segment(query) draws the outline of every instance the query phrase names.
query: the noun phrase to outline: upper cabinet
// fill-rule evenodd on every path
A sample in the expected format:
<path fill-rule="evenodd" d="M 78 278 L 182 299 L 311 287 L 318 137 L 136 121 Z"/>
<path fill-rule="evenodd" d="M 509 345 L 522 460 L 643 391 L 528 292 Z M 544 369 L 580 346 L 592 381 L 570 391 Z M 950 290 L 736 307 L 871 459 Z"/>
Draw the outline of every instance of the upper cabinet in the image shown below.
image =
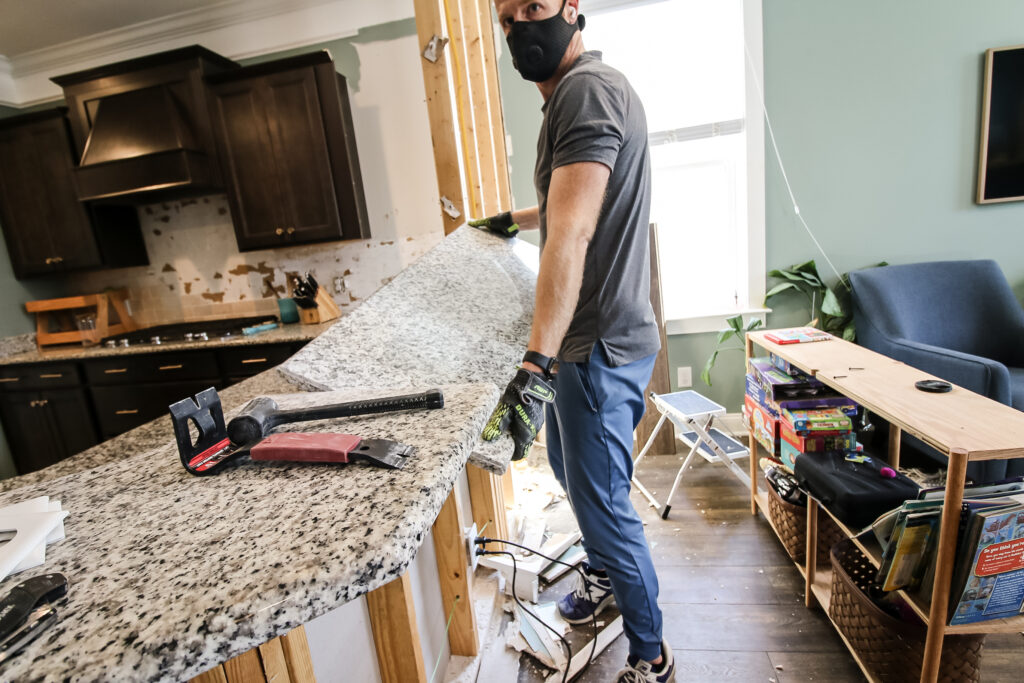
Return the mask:
<path fill-rule="evenodd" d="M 305 243 L 370 237 L 346 81 L 337 73 L 328 52 L 320 52 L 268 62 L 207 77 L 212 121 L 239 248 L 243 251 Z"/>
<path fill-rule="evenodd" d="M 78 201 L 72 176 L 74 166 L 71 137 L 63 110 L 56 109 L 0 120 L 0 222 L 16 278 L 102 266 L 144 265 L 148 263 L 135 209 L 129 207 L 92 207 Z"/>

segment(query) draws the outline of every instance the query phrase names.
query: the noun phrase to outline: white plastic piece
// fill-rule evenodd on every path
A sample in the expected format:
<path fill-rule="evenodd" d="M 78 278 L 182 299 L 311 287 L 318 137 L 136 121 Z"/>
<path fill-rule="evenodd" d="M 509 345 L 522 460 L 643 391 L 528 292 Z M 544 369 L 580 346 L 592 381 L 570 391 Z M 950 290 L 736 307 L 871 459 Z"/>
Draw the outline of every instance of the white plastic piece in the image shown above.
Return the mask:
<path fill-rule="evenodd" d="M 479 557 L 476 553 L 477 547 L 475 540 L 479 534 L 478 533 L 476 522 L 470 527 L 465 530 L 465 536 L 471 572 L 475 570 L 478 564 Z"/>
<path fill-rule="evenodd" d="M 443 38 L 435 34 L 428 43 L 423 52 L 423 57 L 432 63 L 436 63 L 439 59 L 440 53 L 449 42 L 449 38 Z"/>
<path fill-rule="evenodd" d="M 47 512 L 0 514 L 0 531 L 14 532 L 14 537 L 0 548 L 0 580 L 13 573 L 22 562 L 40 545 L 45 549 L 45 539 L 61 522 L 69 514 L 65 511 Z"/>

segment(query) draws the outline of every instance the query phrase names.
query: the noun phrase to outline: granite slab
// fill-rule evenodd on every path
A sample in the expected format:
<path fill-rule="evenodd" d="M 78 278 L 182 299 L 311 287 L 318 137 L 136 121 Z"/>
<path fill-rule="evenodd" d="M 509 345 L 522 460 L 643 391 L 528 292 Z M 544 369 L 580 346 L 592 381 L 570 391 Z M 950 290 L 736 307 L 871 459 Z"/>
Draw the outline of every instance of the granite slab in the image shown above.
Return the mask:
<path fill-rule="evenodd" d="M 306 341 L 313 339 L 333 325 L 336 320 L 313 325 L 295 324 L 281 325 L 277 328 L 251 335 L 239 335 L 228 338 L 214 338 L 207 341 L 191 341 L 166 342 L 158 346 L 146 344 L 127 347 L 110 348 L 103 346 L 61 345 L 40 350 L 35 346 L 34 335 L 22 335 L 0 339 L 0 365 L 8 365 L 70 360 L 84 360 L 114 356 L 123 356 L 174 351 Z M 4 356 L 4 348 L 11 351 Z"/>
<path fill-rule="evenodd" d="M 525 351 L 532 321 L 539 251 L 533 245 L 518 239 L 509 240 L 464 225 L 395 277 L 393 281 L 364 301 L 362 305 L 278 367 L 283 373 L 311 389 L 332 390 L 357 385 L 381 387 L 414 384 L 434 384 L 487 382 L 504 389 Z M 480 444 L 470 462 L 499 474 L 507 469 L 512 453 L 506 446 Z"/>
<path fill-rule="evenodd" d="M 0 506 L 43 495 L 59 498 L 70 514 L 65 523 L 67 539 L 48 547 L 46 566 L 5 579 L 0 592 L 36 573 L 61 572 L 70 578 L 69 602 L 59 609 L 60 622 L 4 667 L 5 680 L 110 680 L 183 681 L 389 582 L 407 569 L 467 459 L 498 392 L 493 384 L 444 385 L 446 408 L 306 423 L 302 431 L 339 431 L 391 438 L 413 445 L 418 453 L 401 472 L 362 464 L 320 465 L 244 461 L 212 477 L 193 477 L 182 468 L 175 447 L 167 443 L 154 450 L 0 494 Z M 309 393 L 276 397 L 280 405 L 287 408 L 386 395 L 394 389 L 352 387 L 336 393 Z M 402 386 L 403 394 L 433 388 L 434 383 Z"/>

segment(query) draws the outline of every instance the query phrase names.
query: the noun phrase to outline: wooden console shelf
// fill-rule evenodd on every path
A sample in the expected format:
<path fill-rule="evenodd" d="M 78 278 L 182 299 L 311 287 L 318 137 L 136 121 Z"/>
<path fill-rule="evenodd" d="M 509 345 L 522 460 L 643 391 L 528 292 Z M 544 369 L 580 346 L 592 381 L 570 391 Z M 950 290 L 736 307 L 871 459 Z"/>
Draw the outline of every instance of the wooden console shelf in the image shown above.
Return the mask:
<path fill-rule="evenodd" d="M 947 394 L 928 394 L 913 387 L 916 381 L 937 377 L 838 338 L 822 342 L 780 345 L 766 339 L 767 330 L 747 333 L 746 360 L 754 357 L 755 346 L 779 356 L 841 394 L 852 399 L 890 423 L 889 463 L 898 467 L 900 433 L 907 432 L 947 455 L 949 462 L 933 592 L 930 601 L 910 592 L 899 591 L 928 627 L 920 682 L 937 682 L 944 635 L 1024 631 L 1024 616 L 950 627 L 947 617 L 958 524 L 968 461 L 1024 457 L 1024 413 L 957 386 Z M 808 529 L 806 565 L 796 565 L 805 579 L 805 597 L 808 607 L 816 601 L 827 612 L 831 594 L 831 568 L 816 568 L 817 516 L 820 510 L 828 511 L 811 498 L 807 511 Z M 751 510 L 754 515 L 759 507 L 768 518 L 767 494 L 758 490 L 756 452 L 750 457 L 751 483 Z M 877 567 L 881 558 L 881 549 L 873 538 L 855 537 L 853 532 L 833 517 L 835 521 Z M 848 644 L 867 679 L 875 680 Z M 750 442 L 756 451 L 756 442 L 750 433 Z"/>

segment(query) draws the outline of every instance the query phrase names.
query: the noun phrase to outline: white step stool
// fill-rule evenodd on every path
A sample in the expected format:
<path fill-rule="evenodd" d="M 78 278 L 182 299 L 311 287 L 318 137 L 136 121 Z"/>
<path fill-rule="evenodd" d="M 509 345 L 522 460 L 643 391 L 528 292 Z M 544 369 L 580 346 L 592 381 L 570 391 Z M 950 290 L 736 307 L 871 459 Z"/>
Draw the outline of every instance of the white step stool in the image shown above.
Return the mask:
<path fill-rule="evenodd" d="M 664 506 L 642 485 L 634 474 L 632 482 L 661 514 L 663 519 L 667 519 L 671 506 L 671 501 L 692 458 L 698 453 L 709 462 L 724 462 L 748 489 L 750 485 L 750 475 L 734 462 L 734 458 L 749 457 L 748 447 L 717 429 L 711 427 L 714 418 L 726 414 L 726 409 L 693 390 L 688 390 L 658 395 L 651 392 L 650 397 L 661 416 L 650 437 L 634 461 L 634 471 L 654 442 L 666 419 L 671 420 L 677 429 L 679 438 L 691 448 L 676 476 Z"/>

